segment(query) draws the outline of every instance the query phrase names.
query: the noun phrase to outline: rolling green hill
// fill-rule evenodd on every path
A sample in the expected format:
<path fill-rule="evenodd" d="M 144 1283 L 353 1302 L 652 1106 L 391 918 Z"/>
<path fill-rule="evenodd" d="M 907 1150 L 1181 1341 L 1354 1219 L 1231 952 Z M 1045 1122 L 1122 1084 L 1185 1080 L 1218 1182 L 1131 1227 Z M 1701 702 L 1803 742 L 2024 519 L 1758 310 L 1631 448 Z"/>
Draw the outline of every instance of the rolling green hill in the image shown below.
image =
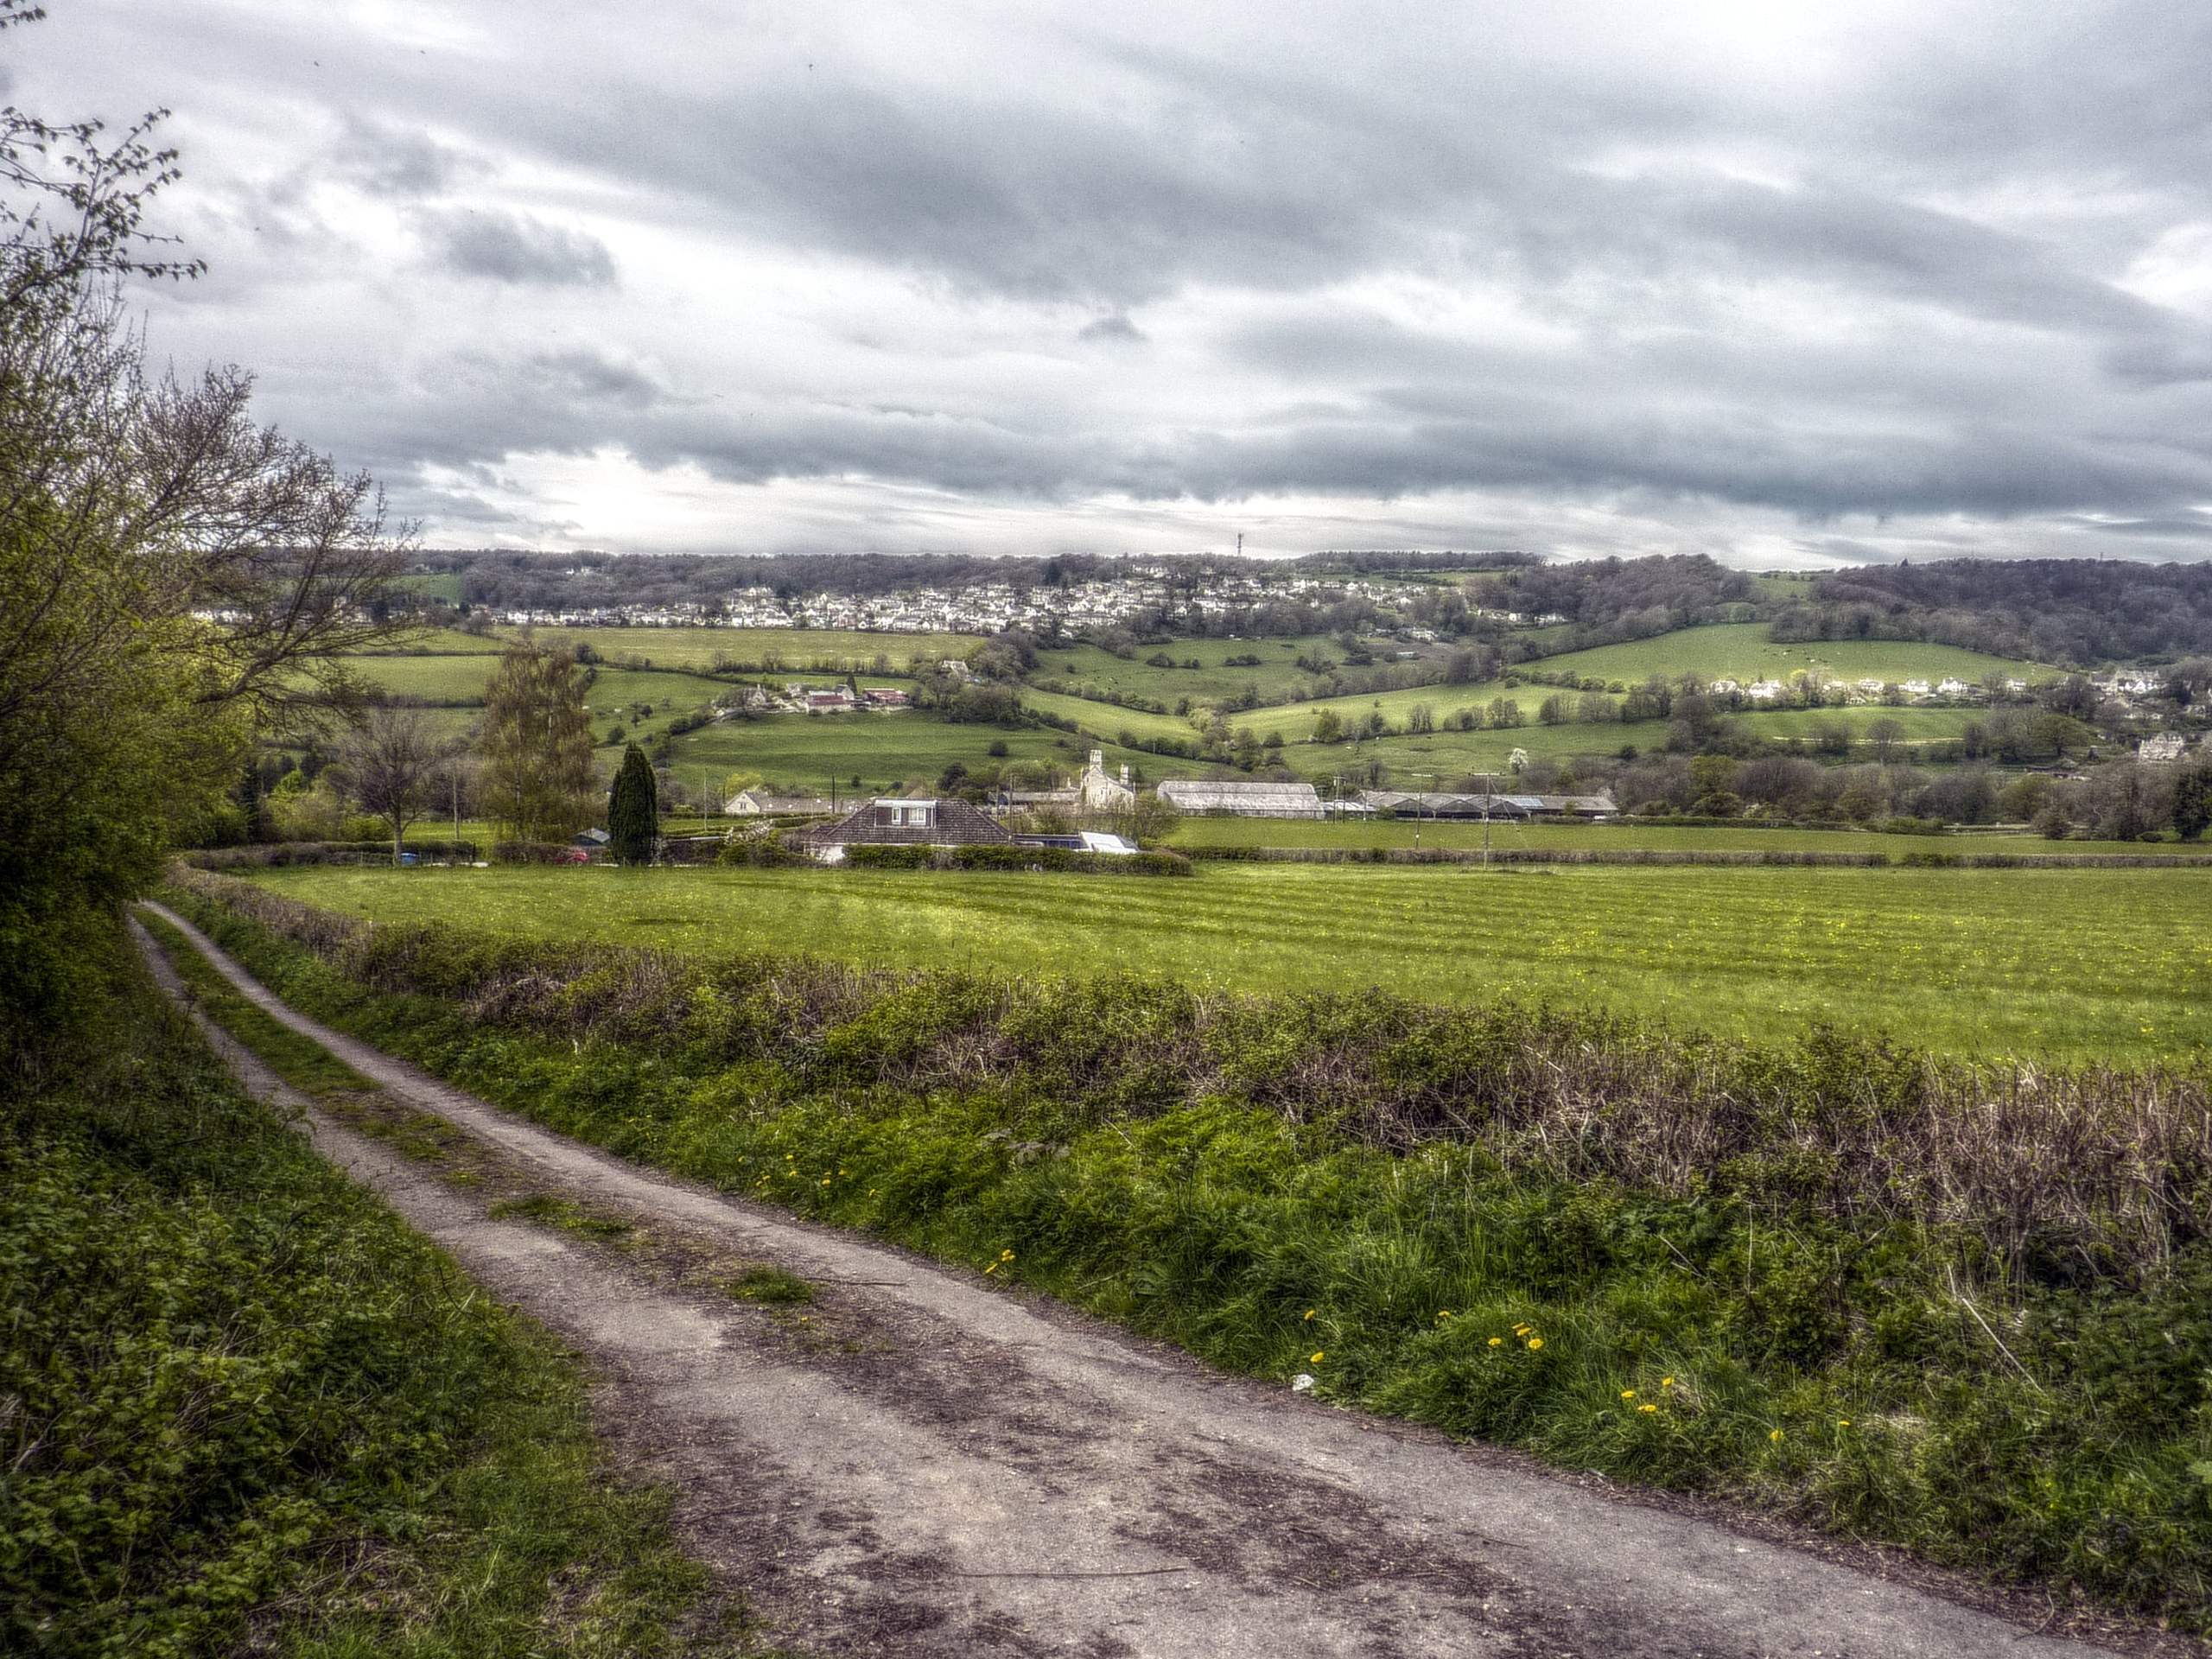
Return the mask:
<path fill-rule="evenodd" d="M 1793 672 L 1811 669 L 1843 680 L 1874 677 L 1893 682 L 1917 677 L 1935 682 L 1951 675 L 1975 682 L 1993 671 L 2034 681 L 2052 677 L 2059 671 L 2047 666 L 1940 645 L 1890 641 L 1825 641 L 1792 645 L 1771 643 L 1764 623 L 1721 624 L 1681 630 L 1649 639 L 1548 657 L 1523 666 L 1633 683 L 1651 677 L 1691 673 L 1707 679 L 1726 676 L 1747 682 L 1765 678 L 1785 679 Z"/>

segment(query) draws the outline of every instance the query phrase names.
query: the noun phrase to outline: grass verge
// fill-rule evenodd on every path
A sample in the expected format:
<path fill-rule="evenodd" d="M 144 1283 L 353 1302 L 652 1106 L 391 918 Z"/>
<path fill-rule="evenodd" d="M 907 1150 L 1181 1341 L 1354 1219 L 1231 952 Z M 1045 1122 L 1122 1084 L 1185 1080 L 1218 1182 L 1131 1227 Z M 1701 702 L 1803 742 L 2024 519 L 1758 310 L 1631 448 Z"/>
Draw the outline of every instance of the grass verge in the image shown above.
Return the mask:
<path fill-rule="evenodd" d="M 2043 1581 L 2202 1631 L 2212 1621 L 2212 1250 L 2202 1221 L 2212 1151 L 2203 1077 L 2186 1072 L 1988 1073 L 1827 1033 L 1791 1046 L 1742 1046 L 1532 1007 L 1440 1011 L 1372 998 L 1207 1002 L 1167 983 L 1045 988 L 933 975 L 866 977 L 753 958 L 708 969 L 645 953 L 501 942 L 449 930 L 383 927 L 365 939 L 302 912 L 289 922 L 322 942 L 324 956 L 200 898 L 194 916 L 286 999 L 525 1116 L 632 1158 L 903 1241 L 1000 1281 L 1018 1277 L 1233 1369 L 1280 1379 L 1310 1371 L 1325 1395 L 1636 1481 L 1733 1497 L 2002 1579 Z"/>
<path fill-rule="evenodd" d="M 375 1200 L 316 1157 L 281 1115 L 248 1098 L 151 982 L 118 931 L 81 946 L 99 964 L 101 995 L 0 1114 L 0 1307 L 13 1310 L 1 1351 L 0 1649 L 20 1654 L 177 1656 L 253 1651 L 304 1656 L 632 1656 L 734 1650 L 743 1638 L 736 1611 L 709 1596 L 703 1571 L 674 1545 L 663 1495 L 615 1482 L 592 1434 L 581 1379 L 551 1338 L 503 1310 Z M 297 1075 L 346 1089 L 353 1077 L 284 1046 Z"/>

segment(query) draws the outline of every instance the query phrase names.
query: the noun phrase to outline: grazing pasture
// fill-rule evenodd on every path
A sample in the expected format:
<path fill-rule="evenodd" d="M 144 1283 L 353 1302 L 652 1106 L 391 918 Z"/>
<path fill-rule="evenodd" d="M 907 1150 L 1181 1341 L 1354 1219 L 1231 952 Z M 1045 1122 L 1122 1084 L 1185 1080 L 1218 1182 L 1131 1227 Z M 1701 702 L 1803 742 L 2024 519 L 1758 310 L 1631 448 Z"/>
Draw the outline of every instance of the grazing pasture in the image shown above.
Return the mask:
<path fill-rule="evenodd" d="M 2212 872 L 2167 870 L 1953 870 L 1572 867 L 1511 870 L 1208 864 L 1188 880 L 1098 882 L 1059 875 L 724 870 L 383 870 L 324 868 L 266 871 L 255 878 L 297 898 L 381 919 L 453 922 L 506 935 L 595 938 L 694 951 L 802 950 L 840 960 L 1051 976 L 1142 972 L 1234 990 L 1355 992 L 1377 986 L 1428 1000 L 1556 999 L 1651 1014 L 1725 1034 L 1769 1038 L 1822 1020 L 1969 1055 L 2135 1061 L 2204 1053 L 2212 1035 Z"/>
<path fill-rule="evenodd" d="M 1644 639 L 1551 656 L 1526 666 L 1634 683 L 1655 675 L 1669 677 L 1689 673 L 1706 679 L 1726 677 L 1748 682 L 1768 678 L 1784 680 L 1792 673 L 1810 668 L 1844 680 L 1873 677 L 1898 682 L 1919 677 L 1935 683 L 1949 675 L 1974 682 L 1994 671 L 2034 682 L 2056 677 L 2059 671 L 2047 665 L 1998 657 L 1954 646 L 1911 641 L 1835 640 L 1783 645 L 1770 641 L 1765 623 L 1739 623 L 1685 628 Z"/>

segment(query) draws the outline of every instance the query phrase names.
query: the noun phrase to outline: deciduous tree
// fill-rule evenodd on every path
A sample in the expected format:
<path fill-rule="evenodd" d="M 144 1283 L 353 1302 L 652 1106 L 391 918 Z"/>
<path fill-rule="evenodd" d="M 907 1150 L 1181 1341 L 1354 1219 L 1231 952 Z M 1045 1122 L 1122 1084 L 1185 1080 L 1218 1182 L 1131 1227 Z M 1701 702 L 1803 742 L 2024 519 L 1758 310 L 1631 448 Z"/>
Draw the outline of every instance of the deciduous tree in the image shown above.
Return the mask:
<path fill-rule="evenodd" d="M 486 690 L 482 752 L 481 796 L 486 813 L 519 840 L 565 840 L 590 823 L 594 796 L 588 717 L 574 660 L 566 650 L 547 648 L 526 639 L 509 647 Z"/>
<path fill-rule="evenodd" d="M 349 690 L 340 655 L 386 631 L 368 618 L 402 559 L 372 483 L 251 420 L 249 376 L 228 367 L 181 379 L 149 377 L 123 302 L 127 280 L 193 277 L 199 269 L 146 228 L 149 205 L 176 175 L 174 152 L 156 146 L 157 111 L 113 139 L 96 122 L 56 126 L 12 108 L 0 111 L 0 1053 L 11 1051 L 66 1007 L 85 952 L 75 946 L 81 927 L 151 879 L 174 836 L 224 811 L 255 728 L 301 702 Z M 0 0 L 0 31 L 35 20 L 36 7 Z"/>
<path fill-rule="evenodd" d="M 433 811 L 454 746 L 438 738 L 421 710 L 378 707 L 372 710 L 341 740 L 334 771 L 338 788 L 358 810 L 380 820 L 391 834 L 395 865 L 402 861 L 405 830 Z"/>

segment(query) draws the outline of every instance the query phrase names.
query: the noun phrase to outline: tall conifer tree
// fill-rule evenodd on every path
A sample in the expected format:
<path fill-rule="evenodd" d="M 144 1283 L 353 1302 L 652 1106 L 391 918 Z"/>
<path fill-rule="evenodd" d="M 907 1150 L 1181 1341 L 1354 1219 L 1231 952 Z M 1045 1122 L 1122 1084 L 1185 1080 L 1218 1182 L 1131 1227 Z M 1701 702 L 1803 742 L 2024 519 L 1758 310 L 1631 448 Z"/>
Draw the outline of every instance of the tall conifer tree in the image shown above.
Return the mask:
<path fill-rule="evenodd" d="M 658 831 L 656 778 L 651 765 L 636 744 L 629 744 L 610 791 L 607 821 L 612 854 L 625 865 L 649 863 Z"/>

